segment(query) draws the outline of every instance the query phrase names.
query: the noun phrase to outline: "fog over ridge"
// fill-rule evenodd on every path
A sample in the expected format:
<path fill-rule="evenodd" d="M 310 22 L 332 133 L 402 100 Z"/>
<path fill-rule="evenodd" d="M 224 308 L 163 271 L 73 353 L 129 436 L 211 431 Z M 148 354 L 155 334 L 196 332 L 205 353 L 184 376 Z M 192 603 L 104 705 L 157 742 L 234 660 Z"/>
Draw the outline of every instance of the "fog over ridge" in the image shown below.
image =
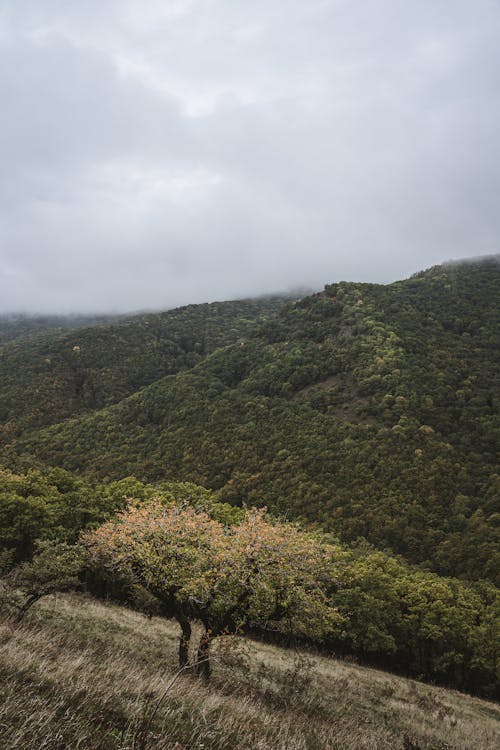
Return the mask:
<path fill-rule="evenodd" d="M 427 0 L 411 6 L 399 0 L 352 2 L 341 0 L 288 1 L 198 0 L 128 0 L 86 0 L 0 0 L 0 159 L 0 311 L 89 312 L 165 309 L 188 303 L 251 296 L 299 287 L 319 288 L 337 279 L 389 282 L 446 260 L 498 252 L 500 231 L 500 3 L 493 0 Z"/>

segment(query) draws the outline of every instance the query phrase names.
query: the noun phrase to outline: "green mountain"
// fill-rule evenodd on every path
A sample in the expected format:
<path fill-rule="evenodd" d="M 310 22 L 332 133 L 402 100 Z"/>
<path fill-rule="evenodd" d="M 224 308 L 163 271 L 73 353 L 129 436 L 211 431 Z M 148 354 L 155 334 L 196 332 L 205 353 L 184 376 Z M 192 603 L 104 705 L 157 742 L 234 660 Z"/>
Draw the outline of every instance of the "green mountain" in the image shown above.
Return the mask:
<path fill-rule="evenodd" d="M 234 342 L 247 333 L 257 320 L 274 315 L 287 301 L 285 297 L 265 297 L 259 299 L 188 306 L 157 314 L 151 313 L 85 326 L 86 319 L 70 318 L 19 318 L 0 320 L 0 388 L 0 440 L 4 443 L 23 431 L 58 422 L 70 416 L 95 410 L 120 400 L 142 387 L 164 376 L 192 367 L 211 351 Z"/>
<path fill-rule="evenodd" d="M 350 543 L 362 539 L 447 575 L 494 579 L 500 567 L 498 540 L 500 485 L 500 258 L 436 267 L 391 285 L 348 283 L 329 284 L 323 292 L 289 303 L 277 315 L 278 300 L 191 307 L 158 316 L 142 316 L 131 321 L 38 338 L 35 343 L 12 342 L 2 348 L 0 405 L 2 409 L 5 463 L 28 465 L 35 460 L 112 479 L 131 474 L 148 481 L 168 478 L 195 482 L 213 489 L 225 502 L 262 504 L 289 516 L 313 521 Z"/>
<path fill-rule="evenodd" d="M 0 346 L 15 339 L 31 337 L 35 336 L 41 332 L 45 332 L 49 330 L 64 330 L 90 326 L 111 320 L 110 316 L 85 315 L 69 315 L 65 316 L 57 315 L 0 314 Z"/>

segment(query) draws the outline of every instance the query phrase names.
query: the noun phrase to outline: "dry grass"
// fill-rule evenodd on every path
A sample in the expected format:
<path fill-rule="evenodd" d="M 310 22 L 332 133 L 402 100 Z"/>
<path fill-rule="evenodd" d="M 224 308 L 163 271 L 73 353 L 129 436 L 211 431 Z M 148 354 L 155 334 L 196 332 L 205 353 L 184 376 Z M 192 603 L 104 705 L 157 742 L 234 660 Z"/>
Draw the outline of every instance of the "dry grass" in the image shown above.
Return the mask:
<path fill-rule="evenodd" d="M 70 596 L 49 599 L 33 610 L 23 627 L 15 629 L 5 622 L 0 628 L 0 747 L 4 750 L 168 750 L 448 750 L 492 750 L 500 745 L 500 709 L 494 704 L 378 671 L 320 657 L 308 656 L 256 643 L 243 644 L 243 653 L 221 646 L 212 684 L 208 688 L 192 677 L 181 676 L 163 700 L 159 701 L 176 669 L 177 628 L 170 622 L 147 618 L 119 607 L 108 606 L 83 597 Z"/>

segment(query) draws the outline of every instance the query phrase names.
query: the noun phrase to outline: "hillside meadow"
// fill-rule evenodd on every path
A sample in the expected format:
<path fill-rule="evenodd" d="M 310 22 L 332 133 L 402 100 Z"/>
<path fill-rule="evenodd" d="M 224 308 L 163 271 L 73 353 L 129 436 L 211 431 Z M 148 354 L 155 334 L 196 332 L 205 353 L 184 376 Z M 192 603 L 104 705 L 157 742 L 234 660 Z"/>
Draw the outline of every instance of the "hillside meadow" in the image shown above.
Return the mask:
<path fill-rule="evenodd" d="M 309 652 L 280 648 L 242 639 L 220 639 L 210 686 L 186 673 L 176 677 L 178 628 L 170 621 L 144 615 L 80 595 L 58 595 L 36 605 L 20 627 L 3 620 L 0 631 L 0 688 L 3 700 L 0 706 L 0 746 L 5 750 L 64 750 L 71 748 L 87 750 L 349 750 L 494 750 L 500 741 L 500 709 L 495 704 L 458 693 Z"/>

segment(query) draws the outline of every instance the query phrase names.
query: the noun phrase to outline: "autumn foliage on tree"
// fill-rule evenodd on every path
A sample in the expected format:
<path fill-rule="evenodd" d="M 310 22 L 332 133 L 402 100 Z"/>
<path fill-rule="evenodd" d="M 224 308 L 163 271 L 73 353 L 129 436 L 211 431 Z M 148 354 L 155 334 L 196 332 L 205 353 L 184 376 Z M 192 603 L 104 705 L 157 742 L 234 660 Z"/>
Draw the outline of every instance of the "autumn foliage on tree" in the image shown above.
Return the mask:
<path fill-rule="evenodd" d="M 291 524 L 280 523 L 269 518 L 264 510 L 248 510 L 239 524 L 226 525 L 187 505 L 175 503 L 165 504 L 156 500 L 139 506 L 131 504 L 118 517 L 83 536 L 91 565 L 127 582 L 144 588 L 158 600 L 163 615 L 177 618 L 182 632 L 179 649 L 180 665 L 188 665 L 192 622 L 201 621 L 204 632 L 198 647 L 197 662 L 199 671 L 207 677 L 210 672 L 210 646 L 213 638 L 243 631 L 250 626 L 285 629 L 290 633 L 317 636 L 334 629 L 340 618 L 326 592 L 335 574 L 335 548 L 320 541 Z"/>

